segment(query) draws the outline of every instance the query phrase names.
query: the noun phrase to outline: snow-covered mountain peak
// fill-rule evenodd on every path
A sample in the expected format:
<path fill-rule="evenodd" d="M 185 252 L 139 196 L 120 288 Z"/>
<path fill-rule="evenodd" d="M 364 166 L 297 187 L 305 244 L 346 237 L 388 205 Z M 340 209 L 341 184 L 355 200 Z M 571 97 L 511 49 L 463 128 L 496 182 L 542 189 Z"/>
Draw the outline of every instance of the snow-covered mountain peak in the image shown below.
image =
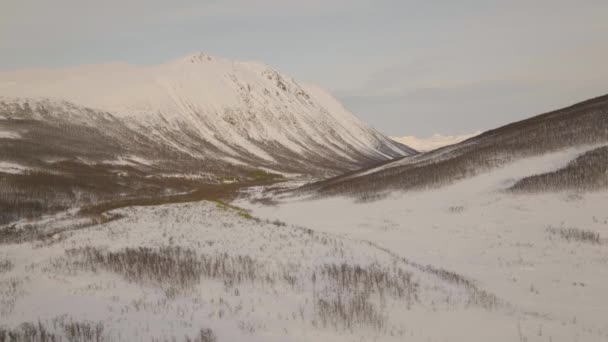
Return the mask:
<path fill-rule="evenodd" d="M 120 65 L 94 65 L 61 70 L 0 72 L 4 96 L 37 99 L 46 98 L 74 103 L 79 106 L 110 113 L 131 128 L 154 134 L 187 151 L 208 157 L 213 150 L 213 158 L 228 158 L 251 164 L 253 159 L 274 164 L 286 163 L 287 156 L 316 159 L 350 168 L 414 153 L 410 149 L 391 140 L 369 127 L 347 110 L 328 93 L 316 87 L 304 85 L 264 64 L 253 62 L 237 62 L 210 56 L 202 51 L 164 64 L 148 66 Z M 199 146 L 184 146 L 184 136 L 200 139 L 209 148 L 202 152 Z"/>
<path fill-rule="evenodd" d="M 214 58 L 208 54 L 204 52 L 197 52 L 192 54 L 191 54 L 184 57 L 180 60 L 186 61 L 192 63 L 209 62 L 214 60 Z"/>

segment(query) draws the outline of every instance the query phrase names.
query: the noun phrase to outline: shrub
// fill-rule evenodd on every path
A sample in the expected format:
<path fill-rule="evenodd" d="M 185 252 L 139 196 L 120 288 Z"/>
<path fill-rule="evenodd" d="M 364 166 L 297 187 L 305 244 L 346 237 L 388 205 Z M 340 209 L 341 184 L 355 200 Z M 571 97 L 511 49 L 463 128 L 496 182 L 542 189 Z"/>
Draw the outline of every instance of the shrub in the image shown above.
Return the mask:
<path fill-rule="evenodd" d="M 46 327 L 39 322 L 38 324 L 28 323 L 21 324 L 18 328 L 10 330 L 0 328 L 0 342 L 53 342 L 62 340 L 60 336 L 48 331 Z M 85 342 L 89 341 L 81 341 Z"/>
<path fill-rule="evenodd" d="M 180 288 L 186 288 L 198 283 L 202 274 L 200 261 L 195 252 L 178 247 L 165 247 L 157 250 L 149 248 L 128 248 L 115 252 L 110 252 L 91 247 L 66 250 L 67 257 L 77 267 L 94 271 L 100 268 L 119 274 L 129 281 L 134 282 L 149 282 L 161 285 L 176 286 Z"/>
<path fill-rule="evenodd" d="M 559 235 L 563 239 L 570 241 L 578 241 L 588 243 L 596 244 L 600 244 L 601 242 L 599 233 L 589 230 L 582 230 L 574 227 L 566 228 L 562 227 L 558 228 L 554 227 L 548 227 L 547 230 L 550 234 Z"/>
<path fill-rule="evenodd" d="M 12 270 L 14 266 L 14 264 L 11 260 L 2 258 L 0 258 L 0 274 L 6 272 L 8 272 Z"/>
<path fill-rule="evenodd" d="M 1 279 L 0 282 L 0 317 L 2 317 L 11 314 L 18 298 L 23 295 L 23 280 L 17 278 Z"/>
<path fill-rule="evenodd" d="M 198 255 L 194 251 L 179 247 L 163 247 L 156 249 L 143 247 L 135 248 L 127 248 L 116 252 L 104 251 L 98 248 L 90 247 L 85 247 L 74 249 L 66 250 L 66 259 L 58 259 L 53 262 L 54 268 L 81 269 L 95 271 L 102 269 L 116 273 L 124 277 L 127 281 L 139 283 L 151 283 L 173 291 L 177 289 L 181 290 L 193 287 L 200 282 L 202 277 L 222 280 L 228 288 L 243 282 L 253 282 L 259 279 L 258 275 L 263 272 L 263 266 L 258 263 L 248 256 L 231 256 L 226 253 L 211 255 Z"/>
<path fill-rule="evenodd" d="M 64 341 L 73 342 L 96 342 L 113 341 L 105 333 L 105 325 L 101 322 L 79 321 L 68 320 L 65 316 L 55 317 L 51 322 L 42 323 L 40 321 L 37 323 L 26 322 L 21 324 L 16 328 L 10 329 L 0 327 L 0 342 L 60 342 Z M 210 329 L 202 328 L 195 337 L 185 336 L 182 341 L 187 342 L 217 342 L 216 334 Z M 155 342 L 174 342 L 179 340 L 174 337 L 168 338 L 166 337 L 156 338 L 150 338 Z M 129 341 L 128 338 L 121 341 Z"/>
<path fill-rule="evenodd" d="M 314 299 L 316 317 L 322 326 L 350 330 L 357 326 L 365 326 L 379 331 L 385 328 L 387 317 L 382 310 L 382 306 L 387 296 L 399 299 L 406 299 L 408 307 L 417 299 L 418 283 L 412 280 L 412 274 L 396 267 L 389 268 L 374 264 L 366 266 L 343 264 L 329 264 L 319 267 L 313 275 Z M 322 288 L 316 289 L 317 282 Z M 319 281 L 316 279 L 319 274 Z"/>

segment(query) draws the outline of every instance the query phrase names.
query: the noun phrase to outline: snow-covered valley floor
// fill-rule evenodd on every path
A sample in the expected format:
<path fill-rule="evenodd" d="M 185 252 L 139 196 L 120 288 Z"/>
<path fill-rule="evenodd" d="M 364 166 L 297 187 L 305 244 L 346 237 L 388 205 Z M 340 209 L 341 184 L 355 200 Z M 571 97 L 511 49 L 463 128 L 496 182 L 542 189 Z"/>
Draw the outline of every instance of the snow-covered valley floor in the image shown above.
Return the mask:
<path fill-rule="evenodd" d="M 507 336 L 508 332 L 492 329 L 487 340 L 568 341 L 608 340 L 608 225 L 608 192 L 576 193 L 569 192 L 521 195 L 516 195 L 503 191 L 520 178 L 557 169 L 593 146 L 572 149 L 519 161 L 502 168 L 440 189 L 396 194 L 387 199 L 369 203 L 357 203 L 347 198 L 335 198 L 318 200 L 285 200 L 274 206 L 261 206 L 243 201 L 237 204 L 252 210 L 256 216 L 277 218 L 290 223 L 309 226 L 316 230 L 362 241 L 368 241 L 399 256 L 413 259 L 420 263 L 439 266 L 474 280 L 477 285 L 520 310 L 543 317 L 560 326 L 561 331 L 551 331 L 547 323 L 543 323 L 533 331 L 528 331 L 519 336 Z M 477 341 L 475 333 L 470 331 L 460 337 L 453 334 L 447 326 L 439 325 L 440 332 L 428 331 L 431 340 L 448 341 Z M 586 232 L 595 234 L 592 239 L 579 239 L 570 235 Z M 487 330 L 487 322 L 494 319 L 488 316 L 479 320 L 479 329 Z"/>
<path fill-rule="evenodd" d="M 570 150 L 521 161 L 441 189 L 401 194 L 376 202 L 358 203 L 346 198 L 317 200 L 283 199 L 276 205 L 263 205 L 245 195 L 231 205 L 210 201 L 117 209 L 108 214 L 119 219 L 92 226 L 63 231 L 48 239 L 0 244 L 0 340 L 3 336 L 48 336 L 69 341 L 497 341 L 608 341 L 608 210 L 608 192 L 514 195 L 500 191 L 523 177 L 561 167 L 582 151 Z M 52 223 L 78 226 L 67 213 Z"/>

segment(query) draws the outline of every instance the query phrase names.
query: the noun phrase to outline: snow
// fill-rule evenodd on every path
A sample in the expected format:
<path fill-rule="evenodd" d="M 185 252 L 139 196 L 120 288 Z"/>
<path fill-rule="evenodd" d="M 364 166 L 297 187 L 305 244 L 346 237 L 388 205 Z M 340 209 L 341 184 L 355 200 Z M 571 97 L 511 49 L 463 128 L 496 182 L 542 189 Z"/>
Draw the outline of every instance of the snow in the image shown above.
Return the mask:
<path fill-rule="evenodd" d="M 357 238 L 311 231 L 294 226 L 285 226 L 248 219 L 238 215 L 239 210 L 209 202 L 119 209 L 110 213 L 124 217 L 109 223 L 55 233 L 52 241 L 0 245 L 0 257 L 10 261 L 15 265 L 13 269 L 0 274 L 0 286 L 4 280 L 17 280 L 18 291 L 14 303 L 2 316 L 2 324 L 12 328 L 24 322 L 38 322 L 49 325 L 58 317 L 82 321 L 103 322 L 108 340 L 146 341 L 152 339 L 192 336 L 201 328 L 211 328 L 220 341 L 337 341 L 370 340 L 382 341 L 425 340 L 513 341 L 518 338 L 518 330 L 531 341 L 542 340 L 569 341 L 576 336 L 582 341 L 602 340 L 601 330 L 583 330 L 588 327 L 581 316 L 576 324 L 562 322 L 561 318 L 545 317 L 507 306 L 489 310 L 466 303 L 468 294 L 463 287 L 421 270 L 397 258 L 393 254 Z M 256 274 L 262 279 L 275 279 L 270 282 L 242 282 L 233 287 L 219 279 L 205 278 L 193 288 L 168 297 L 166 290 L 149 283 L 128 282 L 118 274 L 102 270 L 90 271 L 71 268 L 65 261 L 65 250 L 87 246 L 117 252 L 125 248 L 179 246 L 207 256 L 250 256 L 256 263 Z M 365 267 L 372 264 L 401 267 L 410 272 L 419 284 L 419 299 L 410 306 L 404 300 L 388 297 L 386 301 L 372 302 L 386 313 L 388 330 L 377 330 L 356 324 L 352 329 L 325 327 L 315 323 L 315 309 L 311 299 L 313 288 L 324 289 L 319 295 L 331 296 L 332 288 L 320 274 L 315 282 L 311 281 L 311 272 L 327 264 L 344 262 Z M 416 254 L 422 248 L 410 249 L 411 242 L 398 249 L 399 253 L 414 256 L 424 262 L 429 253 Z M 296 279 L 292 286 L 281 281 L 284 273 Z M 377 233 L 380 238 L 390 232 L 385 222 Z M 80 220 L 75 216 L 65 215 L 61 217 L 68 227 L 71 220 Z M 360 234 L 361 227 L 354 226 L 353 236 Z M 442 264 L 455 266 L 459 263 L 442 260 Z M 585 280 L 588 286 L 575 291 L 587 291 L 593 286 Z M 404 243 L 408 236 L 401 236 L 398 243 Z M 62 220 L 56 219 L 53 224 L 57 228 Z M 542 338 L 537 334 L 540 328 L 543 332 Z"/>
<path fill-rule="evenodd" d="M 17 174 L 22 174 L 31 168 L 16 163 L 5 161 L 0 161 L 0 173 Z"/>
<path fill-rule="evenodd" d="M 141 157 L 133 155 L 131 155 L 125 158 L 136 163 L 144 165 L 149 166 L 153 165 L 153 161 L 151 161 Z"/>
<path fill-rule="evenodd" d="M 18 279 L 23 294 L 16 298 L 14 306 L 3 315 L 3 324 L 12 327 L 30 321 L 46 323 L 64 315 L 80 320 L 101 321 L 109 329 L 110 341 L 122 336 L 131 340 L 149 340 L 153 338 L 191 335 L 202 327 L 212 328 L 220 341 L 301 341 L 316 340 L 349 341 L 354 337 L 372 339 L 379 335 L 388 341 L 400 341 L 404 335 L 418 336 L 419 331 L 409 327 L 405 330 L 392 329 L 392 334 L 356 327 L 356 331 L 316 327 L 312 322 L 314 318 L 314 305 L 309 297 L 313 292 L 311 278 L 312 271 L 326 264 L 347 262 L 362 266 L 378 263 L 382 265 L 400 264 L 393 256 L 371 246 L 354 241 L 339 240 L 324 234 L 318 235 L 296 227 L 288 227 L 247 219 L 235 214 L 238 210 L 207 202 L 121 209 L 112 212 L 125 218 L 105 224 L 57 233 L 52 242 L 38 242 L 16 245 L 0 245 L 0 256 L 14 263 L 15 269 L 0 275 L 0 280 Z M 188 248 L 208 256 L 228 254 L 235 256 L 249 256 L 256 261 L 256 273 L 260 279 L 275 279 L 270 282 L 239 283 L 235 289 L 218 279 L 205 279 L 193 289 L 168 299 L 164 290 L 151 285 L 130 283 L 113 273 L 70 270 L 62 260 L 66 249 L 90 246 L 117 251 L 130 247 L 155 247 L 173 245 Z M 418 317 L 429 313 L 431 297 L 462 294 L 462 288 L 438 283 L 436 277 L 404 266 L 416 274 L 417 281 L 434 285 L 420 294 L 424 306 L 408 309 L 401 299 L 384 305 L 390 313 Z M 290 285 L 281 281 L 283 274 L 290 274 L 295 282 Z M 444 319 L 458 319 L 458 313 L 449 313 Z M 315 285 L 322 290 L 324 281 L 320 276 Z M 474 325 L 474 320 L 467 319 L 465 324 Z M 390 323 L 400 325 L 399 321 L 389 319 Z M 63 217 L 68 226 L 70 217 Z"/>
<path fill-rule="evenodd" d="M 413 136 L 391 137 L 391 139 L 413 148 L 418 151 L 423 152 L 434 150 L 438 148 L 458 143 L 478 135 L 482 133 L 479 131 L 471 134 L 455 135 L 444 135 L 437 133 L 429 137 L 423 138 Z"/>
<path fill-rule="evenodd" d="M 147 178 L 152 178 L 156 177 L 163 178 L 181 178 L 193 180 L 213 180 L 217 178 L 214 174 L 202 172 L 198 172 L 200 173 L 164 173 L 152 175 L 147 176 Z"/>
<path fill-rule="evenodd" d="M 513 195 L 502 191 L 519 178 L 558 169 L 594 146 L 585 146 L 520 160 L 495 170 L 434 190 L 394 194 L 385 200 L 363 204 L 344 197 L 319 200 L 285 199 L 270 207 L 249 200 L 264 194 L 264 187 L 250 188 L 232 207 L 214 201 L 118 209 L 105 215 L 119 219 L 96 225 L 95 218 L 81 217 L 74 211 L 16 224 L 16 229 L 40 229 L 54 238 L 17 244 L 0 244 L 0 259 L 10 260 L 15 268 L 0 274 L 0 282 L 16 280 L 19 285 L 13 305 L 1 315 L 2 324 L 12 328 L 24 322 L 52 323 L 57 316 L 103 323 L 108 340 L 126 339 L 133 341 L 191 336 L 203 327 L 212 329 L 220 341 L 405 341 L 601 341 L 605 341 L 608 334 L 605 318 L 608 313 L 606 254 L 608 246 L 608 192 Z M 255 275 L 272 281 L 241 282 L 234 286 L 221 279 L 206 276 L 192 288 L 169 295 L 165 286 L 128 281 L 117 272 L 72 269 L 66 262 L 65 250 L 89 246 L 118 253 L 126 248 L 179 246 L 203 256 L 246 256 L 255 261 Z M 336 285 L 316 272 L 326 264 L 346 265 L 398 267 L 410 273 L 418 285 L 418 300 L 411 303 L 404 299 L 371 297 L 371 303 L 385 315 L 385 330 L 357 324 L 351 330 L 319 325 L 314 292 L 331 301 Z M 572 227 L 599 232 L 604 243 L 598 244 L 564 240 L 550 232 L 548 227 Z M 426 265 L 456 273 L 472 281 L 473 290 L 428 271 Z M 481 291 L 497 297 L 496 305 L 490 308 L 471 302 L 472 295 Z M 302 181 L 292 180 L 272 187 L 288 188 L 300 185 Z M 252 219 L 242 206 L 263 220 Z"/>
<path fill-rule="evenodd" d="M 0 139 L 20 139 L 21 137 L 22 136 L 18 133 L 17 132 L 5 131 L 0 130 Z"/>
<path fill-rule="evenodd" d="M 555 323 L 567 326 L 567 330 L 557 334 L 545 326 L 542 337 L 526 335 L 528 341 L 545 340 L 552 334 L 552 341 L 577 339 L 581 341 L 593 341 L 605 339 L 608 334 L 605 318 L 608 313 L 608 298 L 605 294 L 608 278 L 606 253 L 608 246 L 608 215 L 605 209 L 608 203 L 608 192 L 513 195 L 502 191 L 520 178 L 559 169 L 592 146 L 570 149 L 538 157 L 524 159 L 489 173 L 485 173 L 440 189 L 394 194 L 385 200 L 361 204 L 347 198 L 335 198 L 319 200 L 285 200 L 273 206 L 264 206 L 243 201 L 236 203 L 253 211 L 254 215 L 314 228 L 319 231 L 375 244 L 403 257 L 442 267 L 476 280 L 477 284 L 520 309 L 548 317 Z M 598 245 L 561 239 L 548 231 L 548 227 L 585 229 L 599 233 L 605 243 Z M 598 333 L 594 336 L 573 338 L 582 330 L 592 330 Z M 481 328 L 489 318 L 481 317 L 479 322 Z M 463 336 L 462 340 L 477 340 Z"/>
<path fill-rule="evenodd" d="M 105 160 L 101 162 L 102 164 L 122 166 L 130 166 L 143 165 L 150 166 L 154 163 L 153 162 L 142 157 L 131 155 L 129 156 L 121 156 L 114 160 Z"/>

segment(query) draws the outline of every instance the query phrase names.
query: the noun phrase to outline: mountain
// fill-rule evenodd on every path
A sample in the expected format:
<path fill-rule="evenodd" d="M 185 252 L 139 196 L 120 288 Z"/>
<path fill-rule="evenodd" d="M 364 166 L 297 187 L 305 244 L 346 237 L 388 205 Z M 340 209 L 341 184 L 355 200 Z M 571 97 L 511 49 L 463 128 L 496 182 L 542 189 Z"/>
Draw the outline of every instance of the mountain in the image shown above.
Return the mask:
<path fill-rule="evenodd" d="M 537 116 L 492 130 L 454 145 L 388 162 L 382 165 L 369 168 L 304 186 L 300 191 L 313 193 L 319 195 L 351 195 L 364 199 L 372 199 L 380 197 L 392 191 L 406 191 L 440 187 L 502 167 L 517 160 L 542 155 L 567 149 L 581 148 L 587 152 L 567 165 L 547 174 L 541 175 L 531 175 L 512 186 L 511 191 L 537 191 L 575 189 L 590 189 L 597 186 L 607 186 L 606 175 L 606 150 L 604 146 L 608 145 L 608 95 L 575 104 L 566 108 Z"/>
<path fill-rule="evenodd" d="M 267 66 L 257 63 L 228 61 L 199 53 L 160 65 L 136 66 L 123 64 L 91 65 L 62 69 L 43 69 L 0 72 L 0 188 L 0 224 L 24 217 L 35 217 L 44 213 L 103 202 L 136 198 L 156 198 L 167 195 L 216 193 L 218 188 L 209 189 L 208 184 L 265 182 L 288 176 L 328 177 L 415 153 L 412 149 L 391 140 L 359 120 L 328 93 L 314 86 L 302 85 Z"/>
<path fill-rule="evenodd" d="M 456 135 L 450 135 L 434 134 L 430 137 L 422 138 L 414 136 L 391 137 L 391 139 L 398 142 L 415 149 L 416 150 L 422 152 L 426 152 L 442 147 L 455 144 L 473 137 L 480 134 L 480 131 L 475 133 L 470 134 Z"/>
<path fill-rule="evenodd" d="M 15 117 L 16 113 L 8 107 L 28 105 L 35 113 L 33 119 L 47 122 L 83 125 L 94 129 L 102 119 L 106 124 L 104 135 L 111 135 L 116 131 L 130 130 L 135 135 L 143 135 L 164 148 L 210 164 L 233 164 L 290 173 L 335 174 L 414 153 L 411 149 L 393 141 L 366 125 L 347 110 L 328 93 L 314 86 L 303 85 L 263 64 L 248 62 L 235 62 L 212 57 L 202 52 L 161 65 L 139 66 L 120 64 L 83 66 L 56 70 L 27 70 L 0 73 L 0 93 L 3 97 L 4 116 Z M 156 159 L 153 154 L 141 155 L 141 151 L 122 151 L 146 159 Z"/>

